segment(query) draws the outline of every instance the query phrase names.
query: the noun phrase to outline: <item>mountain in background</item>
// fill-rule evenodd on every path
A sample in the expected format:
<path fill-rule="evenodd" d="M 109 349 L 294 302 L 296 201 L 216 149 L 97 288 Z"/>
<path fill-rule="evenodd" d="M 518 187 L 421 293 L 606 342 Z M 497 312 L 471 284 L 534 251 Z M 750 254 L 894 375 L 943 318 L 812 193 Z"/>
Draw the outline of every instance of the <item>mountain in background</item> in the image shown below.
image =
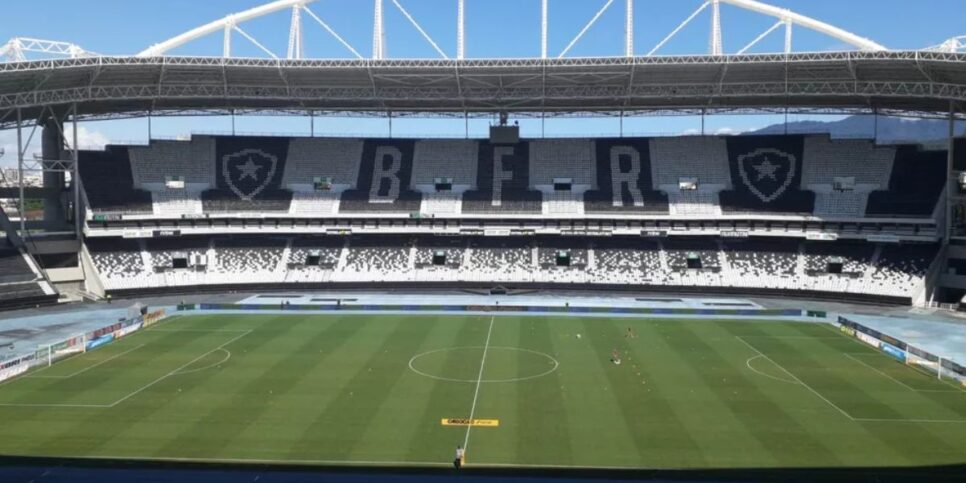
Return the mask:
<path fill-rule="evenodd" d="M 879 116 L 877 121 L 874 116 L 851 116 L 837 121 L 802 121 L 788 122 L 787 133 L 828 133 L 834 138 L 876 138 L 879 143 L 886 144 L 902 142 L 910 142 L 933 143 L 946 140 L 948 133 L 948 124 L 947 120 L 931 119 L 913 119 Z M 752 132 L 749 134 L 782 134 L 786 132 L 785 124 L 775 124 Z M 966 136 L 966 123 L 958 122 L 956 128 L 957 136 Z"/>

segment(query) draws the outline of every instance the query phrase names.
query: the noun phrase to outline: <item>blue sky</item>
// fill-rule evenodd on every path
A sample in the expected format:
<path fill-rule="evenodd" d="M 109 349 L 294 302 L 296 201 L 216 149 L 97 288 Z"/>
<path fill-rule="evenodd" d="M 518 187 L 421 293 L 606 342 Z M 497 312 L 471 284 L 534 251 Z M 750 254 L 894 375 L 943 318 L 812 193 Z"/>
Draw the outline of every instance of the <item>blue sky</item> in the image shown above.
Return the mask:
<path fill-rule="evenodd" d="M 132 54 L 196 26 L 268 2 L 264 0 L 43 0 L 39 2 L 5 2 L 0 42 L 18 36 L 70 41 L 92 51 L 112 55 Z M 895 49 L 914 49 L 936 44 L 952 36 L 966 34 L 966 0 L 764 0 L 770 4 L 816 18 Z M 539 0 L 467 0 L 467 57 L 530 57 L 539 55 Z M 635 0 L 635 51 L 645 54 L 701 4 L 703 0 Z M 366 57 L 371 54 L 373 0 L 319 0 L 309 7 Z M 399 0 L 449 56 L 455 56 L 456 0 Z M 550 54 L 557 55 L 607 0 L 550 0 Z M 624 0 L 617 0 L 571 51 L 570 56 L 619 55 L 623 52 Z M 385 0 L 387 55 L 398 58 L 428 58 L 438 56 L 389 0 Z M 774 23 L 774 19 L 722 5 L 723 39 L 726 52 L 735 52 Z M 85 123 L 82 137 L 93 144 L 107 139 L 141 141 L 147 138 L 146 120 Z M 248 32 L 281 57 L 286 53 L 288 10 L 241 25 Z M 169 138 L 191 132 L 232 130 L 230 118 L 170 118 L 152 120 L 152 134 Z M 702 53 L 707 51 L 710 16 L 706 10 L 658 53 L 663 54 Z M 352 55 L 312 20 L 304 18 L 307 57 L 347 58 Z M 382 119 L 316 119 L 317 134 L 369 134 L 387 132 L 387 122 Z M 625 133 L 656 133 L 683 132 L 700 128 L 700 118 L 625 119 Z M 309 122 L 304 118 L 236 118 L 236 132 L 309 132 Z M 545 131 L 557 134 L 590 134 L 615 133 L 619 127 L 616 119 L 548 120 Z M 463 135 L 462 120 L 396 120 L 393 135 L 443 134 Z M 720 116 L 707 119 L 706 131 L 750 129 L 777 122 L 773 116 Z M 800 28 L 795 30 L 795 51 L 836 50 L 846 47 L 835 39 Z M 178 49 L 173 53 L 187 55 L 221 55 L 221 34 L 216 34 Z M 233 43 L 237 56 L 266 56 L 260 50 L 236 34 Z M 783 36 L 779 29 L 758 45 L 757 51 L 781 51 Z M 524 135 L 540 136 L 539 122 L 523 122 Z M 471 134 L 482 134 L 488 121 L 472 122 Z M 0 144 L 9 144 L 9 133 L 0 133 Z"/>

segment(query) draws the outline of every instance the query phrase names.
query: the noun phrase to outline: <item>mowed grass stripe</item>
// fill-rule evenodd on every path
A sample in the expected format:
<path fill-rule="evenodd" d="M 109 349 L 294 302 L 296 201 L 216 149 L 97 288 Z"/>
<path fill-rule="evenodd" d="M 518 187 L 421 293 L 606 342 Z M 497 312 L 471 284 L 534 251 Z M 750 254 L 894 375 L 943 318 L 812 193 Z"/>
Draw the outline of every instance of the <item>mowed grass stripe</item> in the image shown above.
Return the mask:
<path fill-rule="evenodd" d="M 516 438 L 517 457 L 514 462 L 523 463 L 550 464 L 556 461 L 573 462 L 573 450 L 570 444 L 571 436 L 568 426 L 559 423 L 569 418 L 568 410 L 560 396 L 560 390 L 562 383 L 559 370 L 542 377 L 521 382 L 510 383 L 518 392 L 516 418 L 518 423 L 513 428 Z M 543 352 L 553 357 L 556 352 L 553 342 L 551 320 L 543 317 L 535 318 L 516 318 L 519 326 L 519 347 Z M 533 374 L 534 370 L 528 365 L 533 358 L 528 353 L 519 352 L 515 353 L 528 363 L 518 365 L 517 377 L 522 378 Z M 556 441 L 552 447 L 544 443 L 548 440 Z"/>
<path fill-rule="evenodd" d="M 623 346 L 624 332 L 621 327 L 626 325 L 626 319 L 589 319 L 584 322 L 586 334 L 597 353 L 596 361 L 606 375 L 606 385 L 598 395 L 602 397 L 608 396 L 617 400 L 622 421 L 606 421 L 610 430 L 629 432 L 635 444 L 639 459 L 645 465 L 655 467 L 705 466 L 705 457 L 670 402 L 670 394 L 681 389 L 675 384 L 661 385 L 653 383 L 646 394 L 641 380 L 656 381 L 659 366 L 642 363 L 638 365 L 640 376 L 624 367 L 614 365 L 609 361 L 612 348 Z M 633 347 L 623 350 L 622 364 L 633 364 L 645 360 Z M 598 415 L 605 419 L 615 415 Z"/>
<path fill-rule="evenodd" d="M 468 417 L 476 385 L 469 382 L 456 382 L 433 380 L 432 389 L 426 398 L 427 404 L 421 408 L 412 408 L 413 415 L 419 423 L 406 443 L 408 461 L 434 461 L 442 458 L 450 462 L 457 444 L 462 444 L 466 428 L 457 426 L 442 426 L 439 421 L 443 418 L 453 418 Z M 448 328 L 456 329 L 450 336 L 439 339 L 436 347 L 422 346 L 422 351 L 459 347 L 481 347 L 477 350 L 448 350 L 435 366 L 419 366 L 425 370 L 434 371 L 443 376 L 472 377 L 476 375 L 479 368 L 482 349 L 489 326 L 489 317 L 454 317 L 438 323 Z"/>
<path fill-rule="evenodd" d="M 154 339 L 141 351 L 139 363 L 130 363 L 117 370 L 112 370 L 105 365 L 85 373 L 80 381 L 89 380 L 90 384 L 76 389 L 89 394 L 91 398 L 110 399 L 102 402 L 108 404 L 154 381 L 194 358 L 213 349 L 229 338 L 225 333 L 214 337 L 199 337 L 178 332 L 153 335 Z M 117 406 L 74 412 L 74 419 L 67 424 L 58 426 L 57 432 L 35 439 L 28 452 L 35 452 L 41 449 L 47 454 L 64 455 L 93 455 L 98 447 L 144 417 L 147 413 L 163 404 L 163 398 L 153 397 L 150 391 Z M 35 422 L 43 426 L 50 424 L 43 412 L 37 414 Z M 71 383 L 76 384 L 73 377 Z"/>
<path fill-rule="evenodd" d="M 327 337 L 327 329 L 332 327 L 328 321 L 308 318 L 300 319 L 289 318 L 264 324 L 238 344 L 232 358 L 236 374 L 244 375 L 244 380 L 227 379 L 213 380 L 218 375 L 213 371 L 185 376 L 206 379 L 198 390 L 204 394 L 207 411 L 198 411 L 183 424 L 179 432 L 170 436 L 158 451 L 158 455 L 185 456 L 200 451 L 213 456 L 224 455 L 223 449 L 239 434 L 268 410 L 273 401 L 295 386 L 298 380 L 293 373 L 301 369 L 296 359 L 304 352 L 316 353 L 316 344 Z"/>
<path fill-rule="evenodd" d="M 407 362 L 420 346 L 434 325 L 434 321 L 415 316 L 398 319 L 391 331 L 385 329 L 386 335 L 364 363 L 355 368 L 355 373 L 335 399 L 328 403 L 310 427 L 310 432 L 305 434 L 299 444 L 310 444 L 319 435 L 314 432 L 338 433 L 338 438 L 327 438 L 332 444 L 326 454 L 331 459 L 349 459 L 362 437 L 366 434 L 378 411 L 386 405 L 393 386 L 398 383 L 403 374 L 408 371 Z M 391 433 L 395 428 L 391 424 L 377 431 Z M 405 417 L 407 413 L 401 410 L 397 416 Z M 388 324 L 381 319 L 378 323 Z M 332 429 L 337 426 L 338 432 Z"/>
<path fill-rule="evenodd" d="M 129 338 L 116 342 L 110 352 L 123 351 L 142 343 L 149 344 L 141 349 L 129 353 L 70 378 L 21 378 L 10 384 L 20 386 L 14 391 L 0 391 L 1 395 L 18 394 L 15 398 L 0 402 L 18 404 L 76 404 L 107 405 L 185 363 L 182 356 L 185 351 L 203 353 L 206 348 L 214 348 L 224 335 L 213 337 L 201 337 L 197 340 L 186 340 L 183 333 L 163 333 L 136 340 Z M 94 357 L 104 347 L 78 356 L 77 358 Z"/>
<path fill-rule="evenodd" d="M 463 414 L 467 407 L 461 397 L 450 398 L 442 401 L 433 400 L 434 391 L 438 385 L 455 389 L 468 384 L 434 380 L 411 371 L 408 365 L 411 357 L 447 346 L 461 345 L 453 340 L 460 332 L 461 327 L 478 323 L 482 317 L 458 317 L 431 316 L 419 318 L 429 325 L 429 329 L 423 336 L 418 347 L 412 349 L 411 353 L 398 352 L 396 362 L 403 370 L 391 385 L 388 395 L 372 418 L 367 430 L 355 443 L 350 457 L 354 460 L 406 461 L 410 456 L 410 442 L 415 432 L 431 428 L 444 431 L 439 422 L 440 418 Z M 456 443 L 445 438 L 439 438 L 430 445 L 423 444 L 421 448 L 422 454 L 413 456 L 412 461 L 436 461 L 447 463 Z M 442 375 L 446 370 L 445 365 L 435 366 L 432 360 L 444 360 L 444 354 L 439 354 L 436 359 L 422 359 L 421 368 Z M 424 409 L 441 403 L 453 405 L 450 410 L 441 409 L 436 415 L 425 420 L 420 419 Z M 461 390 L 460 396 L 466 392 Z"/>
<path fill-rule="evenodd" d="M 948 411 L 948 415 L 943 419 L 961 419 L 966 423 L 966 391 L 939 380 L 935 377 L 923 373 L 890 357 L 879 354 L 850 354 L 851 359 L 857 364 L 863 365 L 878 374 L 883 378 L 899 386 L 902 390 L 914 393 L 923 398 L 943 407 Z"/>
<path fill-rule="evenodd" d="M 557 372 L 560 383 L 560 401 L 568 410 L 565 417 L 555 424 L 565 425 L 571 435 L 570 441 L 572 464 L 580 466 L 604 465 L 609 466 L 639 466 L 659 461 L 659 454 L 648 461 L 643 460 L 630 431 L 624 424 L 619 401 L 603 389 L 608 382 L 606 373 L 612 367 L 600 363 L 600 359 L 609 360 L 609 351 L 600 354 L 589 338 L 588 329 L 585 325 L 586 319 L 578 318 L 554 319 L 552 326 L 554 333 L 554 355 L 561 362 Z M 597 331 L 606 332 L 607 320 L 598 320 Z"/>
<path fill-rule="evenodd" d="M 804 427 L 797 433 L 786 428 L 789 435 L 797 435 L 803 431 L 813 434 L 842 461 L 841 466 L 862 459 L 861 465 L 890 465 L 905 459 L 901 440 L 884 440 L 861 425 L 849 419 L 800 384 L 789 384 L 773 381 L 776 392 L 774 397 L 789 414 L 796 415 Z M 727 333 L 740 334 L 753 337 L 747 338 L 757 350 L 770 355 L 757 346 L 777 339 L 765 337 L 769 333 L 796 331 L 787 324 L 764 324 L 754 325 L 740 322 L 733 324 L 719 324 L 719 328 Z M 786 370 L 797 376 L 797 366 L 775 366 L 784 375 Z M 809 339 L 785 339 L 786 343 L 798 344 L 811 341 Z M 748 357 L 759 354 L 736 339 L 734 343 L 743 345 L 747 350 Z M 821 464 L 817 461 L 804 463 L 810 466 L 817 466 Z M 857 446 L 861 447 L 863 451 L 856 451 Z"/>
<path fill-rule="evenodd" d="M 380 398 L 387 382 L 373 379 L 362 379 L 362 373 L 369 375 L 376 360 L 394 343 L 402 343 L 402 339 L 393 341 L 393 335 L 401 334 L 403 323 L 400 318 L 368 318 L 362 330 L 329 358 L 328 367 L 324 367 L 322 372 L 314 374 L 315 380 L 312 385 L 318 397 L 313 408 L 307 408 L 302 415 L 303 428 L 293 434 L 285 457 L 293 459 L 344 459 L 344 446 L 348 445 L 365 430 L 368 420 L 366 401 Z"/>
<path fill-rule="evenodd" d="M 744 358 L 734 347 L 719 339 L 709 343 L 704 339 L 715 324 L 710 322 L 700 324 L 669 322 L 635 324 L 639 339 L 631 340 L 635 345 L 660 356 L 665 369 L 660 375 L 662 383 L 671 384 L 676 380 L 680 389 L 673 403 L 680 410 L 690 411 L 690 416 L 682 419 L 706 455 L 707 463 L 713 467 L 772 466 L 794 460 L 793 456 L 779 452 L 774 443 L 782 429 L 768 424 L 765 415 L 775 413 L 785 416 L 779 407 L 756 386 L 757 381 L 751 381 L 742 374 Z M 749 405 L 759 403 L 765 408 L 764 414 Z M 803 446 L 813 445 L 813 441 L 806 439 Z"/>
<path fill-rule="evenodd" d="M 802 381 L 836 404 L 842 403 L 853 418 L 863 417 L 872 412 L 888 418 L 903 419 L 902 415 L 884 401 L 879 401 L 827 368 L 828 357 L 820 358 L 814 355 L 822 339 L 789 341 L 780 339 L 772 339 L 766 342 L 756 338 L 756 347 L 788 370 Z M 840 425 L 849 429 L 840 433 L 846 438 L 841 441 L 853 444 L 842 445 L 845 450 L 853 448 L 859 441 L 867 447 L 879 447 L 876 451 L 864 451 L 862 457 L 873 460 L 875 464 L 893 464 L 897 461 L 914 461 L 924 456 L 922 448 L 937 448 L 945 446 L 943 441 L 930 433 L 928 428 L 919 425 L 911 426 L 897 433 L 887 427 L 893 424 L 851 422 L 845 419 Z M 840 441 L 830 438 L 829 444 L 838 445 Z M 918 447 L 911 447 L 910 441 L 918 441 Z M 881 447 L 890 447 L 893 451 L 886 453 Z M 874 437 L 865 439 L 865 431 Z M 883 455 L 892 453 L 892 458 L 884 458 Z M 866 412 L 858 413 L 850 412 L 857 410 Z"/>

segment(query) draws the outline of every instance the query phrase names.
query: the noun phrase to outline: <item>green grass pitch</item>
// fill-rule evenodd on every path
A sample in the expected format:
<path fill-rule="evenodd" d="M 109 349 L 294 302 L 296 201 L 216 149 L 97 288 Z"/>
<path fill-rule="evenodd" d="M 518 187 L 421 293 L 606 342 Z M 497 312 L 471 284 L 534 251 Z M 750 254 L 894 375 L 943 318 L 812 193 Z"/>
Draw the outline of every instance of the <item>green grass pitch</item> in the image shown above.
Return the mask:
<path fill-rule="evenodd" d="M 201 315 L 176 317 L 110 345 L 68 359 L 0 385 L 0 455 L 23 455 L 266 461 L 329 464 L 448 464 L 457 444 L 468 443 L 467 465 L 528 465 L 672 468 L 852 467 L 957 464 L 966 463 L 966 390 L 898 363 L 825 325 L 781 322 L 607 318 L 413 315 Z M 499 427 L 442 426 L 441 419 L 470 417 L 499 420 Z M 609 360 L 615 347 L 623 354 L 620 366 Z"/>

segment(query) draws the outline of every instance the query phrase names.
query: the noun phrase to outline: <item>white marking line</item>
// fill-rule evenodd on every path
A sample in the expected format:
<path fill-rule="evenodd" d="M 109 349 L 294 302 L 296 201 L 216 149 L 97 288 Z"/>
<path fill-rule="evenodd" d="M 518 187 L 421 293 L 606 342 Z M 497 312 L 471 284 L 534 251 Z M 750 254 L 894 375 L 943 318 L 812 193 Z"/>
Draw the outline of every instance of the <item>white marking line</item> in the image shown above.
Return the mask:
<path fill-rule="evenodd" d="M 85 456 L 80 459 L 88 460 L 151 461 L 225 463 L 242 464 L 274 464 L 307 465 L 360 466 L 388 466 L 411 467 L 451 467 L 451 463 L 445 462 L 404 461 L 348 460 L 308 460 L 286 459 L 209 458 L 167 457 L 147 456 L 143 457 L 121 456 L 104 456 Z M 474 463 L 473 466 L 500 468 L 596 469 L 623 470 L 638 470 L 642 467 L 629 466 L 583 465 L 528 464 L 510 463 L 491 463 Z M 658 467 L 655 469 L 676 469 L 671 467 Z"/>
<path fill-rule="evenodd" d="M 499 379 L 483 379 L 481 383 L 499 383 L 520 382 L 538 378 L 548 375 L 556 371 L 559 366 L 559 361 L 550 355 L 545 353 L 523 348 L 511 347 L 494 346 L 491 348 L 496 349 L 530 353 L 544 357 L 553 363 L 553 367 L 541 373 L 523 377 Z M 463 379 L 442 377 L 427 373 L 416 369 L 414 362 L 419 358 L 436 353 L 465 349 L 479 349 L 484 348 L 481 346 L 458 346 L 456 347 L 444 348 L 424 352 L 416 355 L 411 358 L 408 365 L 410 370 L 415 373 L 424 377 L 447 382 L 470 383 L 476 383 L 477 379 Z"/>
<path fill-rule="evenodd" d="M 760 355 L 774 364 L 791 377 L 798 383 L 828 404 L 850 420 L 854 421 L 857 419 L 833 403 L 817 391 L 806 384 L 800 379 L 782 366 L 763 353 L 754 346 L 743 339 L 739 336 L 734 336 L 740 341 Z"/>
<path fill-rule="evenodd" d="M 473 400 L 469 417 L 470 423 L 467 427 L 463 446 L 464 452 L 467 448 L 471 430 L 479 393 L 483 376 L 486 358 L 493 326 L 495 320 L 495 316 L 491 316 L 491 318 L 485 343 L 478 376 Z"/>
<path fill-rule="evenodd" d="M 848 353 L 842 353 L 847 357 L 860 364 L 874 371 L 900 385 L 914 392 L 941 393 L 957 393 L 962 391 L 956 389 L 916 389 L 896 379 L 890 375 L 873 366 L 870 365 Z M 858 355 L 870 355 L 866 353 Z"/>
<path fill-rule="evenodd" d="M 793 380 L 785 379 L 768 374 L 760 371 L 756 369 L 751 365 L 751 361 L 758 359 L 763 357 L 759 354 L 751 357 L 746 360 L 746 367 L 750 370 L 762 376 L 775 380 L 786 383 L 797 384 L 797 382 Z"/>
<path fill-rule="evenodd" d="M 189 374 L 216 367 L 227 362 L 231 358 L 232 354 L 229 350 L 222 348 L 218 349 L 215 351 L 223 351 L 226 355 L 223 359 L 215 363 L 209 365 L 194 369 L 186 371 L 179 372 L 174 375 L 182 375 Z"/>
<path fill-rule="evenodd" d="M 28 373 L 25 377 L 34 378 L 68 379 L 83 373 L 89 370 L 99 366 L 133 351 L 143 347 L 147 344 L 141 344 L 137 346 L 117 354 L 97 363 L 68 375 L 58 376 L 36 375 L 32 375 Z"/>
<path fill-rule="evenodd" d="M 215 348 L 203 354 L 174 370 L 147 384 L 109 405 L 109 407 L 114 407 L 132 397 L 160 382 L 178 373 L 178 372 L 210 354 L 214 352 L 222 349 L 227 345 L 251 333 L 253 330 L 249 330 L 227 341 Z"/>

